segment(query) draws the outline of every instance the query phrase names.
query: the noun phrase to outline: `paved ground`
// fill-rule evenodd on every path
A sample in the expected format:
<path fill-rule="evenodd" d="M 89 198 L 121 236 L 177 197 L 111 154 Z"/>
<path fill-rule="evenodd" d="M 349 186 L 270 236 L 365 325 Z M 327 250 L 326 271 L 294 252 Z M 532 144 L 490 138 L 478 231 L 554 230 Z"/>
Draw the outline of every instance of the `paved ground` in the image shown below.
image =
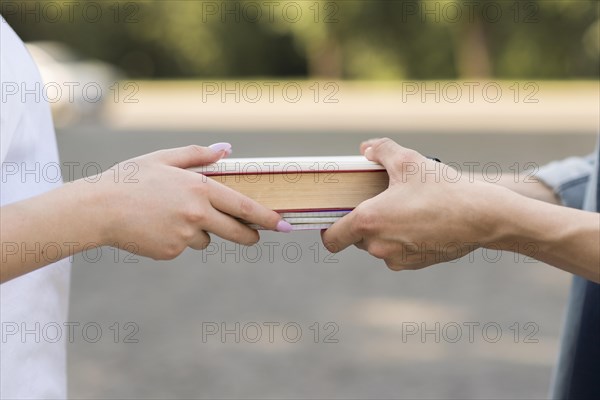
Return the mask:
<path fill-rule="evenodd" d="M 473 258 L 416 272 L 392 273 L 381 263 L 354 248 L 330 259 L 320 244 L 318 233 L 304 232 L 284 236 L 266 232 L 259 248 L 241 249 L 216 240 L 209 252 L 188 251 L 172 262 L 157 262 L 139 258 L 137 263 L 128 262 L 126 253 L 104 249 L 97 261 L 94 254 L 76 258 L 72 276 L 71 321 L 99 324 L 103 332 L 97 343 L 90 343 L 96 335 L 92 326 L 86 338 L 78 336 L 69 349 L 70 396 L 78 398 L 544 398 L 549 385 L 569 283 L 569 275 L 538 263 L 530 263 L 512 254 L 478 253 Z M 58 132 L 62 161 L 98 162 L 104 167 L 126 158 L 160 148 L 193 143 L 207 144 L 226 140 L 233 143 L 236 156 L 352 154 L 360 141 L 378 133 L 345 135 L 333 132 L 273 134 L 213 134 L 201 132 L 115 132 L 95 126 Z M 590 135 L 443 135 L 423 134 L 394 136 L 400 143 L 451 162 L 497 162 L 507 169 L 514 163 L 543 162 L 572 154 L 583 154 L 591 149 L 596 138 Z M 225 337 L 210 332 L 229 329 Z M 428 331 L 423 339 L 420 334 L 424 327 Z"/>

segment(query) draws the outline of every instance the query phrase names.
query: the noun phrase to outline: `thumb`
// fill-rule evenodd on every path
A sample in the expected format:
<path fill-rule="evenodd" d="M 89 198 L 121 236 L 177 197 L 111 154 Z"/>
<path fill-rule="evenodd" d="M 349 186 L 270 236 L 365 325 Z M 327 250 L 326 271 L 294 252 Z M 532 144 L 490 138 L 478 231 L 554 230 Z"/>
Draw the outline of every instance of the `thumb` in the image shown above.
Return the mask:
<path fill-rule="evenodd" d="M 418 161 L 419 154 L 412 150 L 405 148 L 388 138 L 381 139 L 377 139 L 364 142 L 361 146 L 361 151 L 367 159 L 378 163 L 384 166 L 388 172 L 392 172 L 398 168 L 393 168 L 399 165 L 398 162 L 407 162 Z"/>
<path fill-rule="evenodd" d="M 217 143 L 207 147 L 195 145 L 191 145 L 183 147 L 162 150 L 152 154 L 158 161 L 164 164 L 184 169 L 209 164 L 215 162 L 231 154 L 231 144 L 227 143 Z"/>
<path fill-rule="evenodd" d="M 361 145 L 361 151 L 368 160 L 379 163 L 385 167 L 390 178 L 390 184 L 397 180 L 406 173 L 407 174 L 414 175 L 418 169 L 418 165 L 427 159 L 415 151 L 401 146 L 392 140 L 387 138 L 372 140 L 365 142 Z"/>

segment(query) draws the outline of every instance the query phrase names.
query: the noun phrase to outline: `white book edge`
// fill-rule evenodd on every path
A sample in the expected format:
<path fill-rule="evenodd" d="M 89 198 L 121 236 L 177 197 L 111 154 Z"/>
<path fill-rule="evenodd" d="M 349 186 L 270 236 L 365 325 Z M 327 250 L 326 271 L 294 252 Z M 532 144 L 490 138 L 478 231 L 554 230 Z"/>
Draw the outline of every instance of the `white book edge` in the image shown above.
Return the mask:
<path fill-rule="evenodd" d="M 318 230 L 327 229 L 333 225 L 333 221 L 328 223 L 316 223 L 296 224 L 292 224 L 292 230 L 295 231 L 314 230 Z M 266 230 L 266 229 L 258 225 L 252 224 L 249 225 L 249 227 L 253 229 L 260 230 Z"/>
<path fill-rule="evenodd" d="M 347 172 L 358 171 L 375 171 L 386 170 L 383 166 L 379 164 L 368 160 L 363 156 L 320 156 L 316 157 L 280 157 L 258 158 L 240 158 L 222 159 L 215 163 L 203 166 L 190 168 L 189 170 L 207 175 L 253 174 L 284 173 L 294 174 L 304 172 L 339 172 L 343 171 Z"/>

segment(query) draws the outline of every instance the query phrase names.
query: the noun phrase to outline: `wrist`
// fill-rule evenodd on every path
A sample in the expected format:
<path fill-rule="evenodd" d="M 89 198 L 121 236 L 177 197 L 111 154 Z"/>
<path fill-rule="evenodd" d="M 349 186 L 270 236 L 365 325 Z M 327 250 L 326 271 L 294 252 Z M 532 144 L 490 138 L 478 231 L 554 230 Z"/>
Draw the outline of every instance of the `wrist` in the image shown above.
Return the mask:
<path fill-rule="evenodd" d="M 509 250 L 514 244 L 520 240 L 519 236 L 520 232 L 518 226 L 523 201 L 527 199 L 507 188 L 489 184 L 485 190 L 484 199 L 480 204 L 484 207 L 480 214 L 482 215 L 481 220 L 485 228 L 480 237 L 480 243 L 482 247 L 500 250 Z"/>
<path fill-rule="evenodd" d="M 65 184 L 65 188 L 69 188 L 70 194 L 75 201 L 74 210 L 77 210 L 78 220 L 74 222 L 80 225 L 82 230 L 80 237 L 85 237 L 88 242 L 98 244 L 99 246 L 110 245 L 114 239 L 112 236 L 114 221 L 113 214 L 114 210 L 109 201 L 110 196 L 106 186 L 100 181 L 94 182 L 82 179 L 69 183 Z"/>
<path fill-rule="evenodd" d="M 522 253 L 541 250 L 537 246 L 544 246 L 552 240 L 548 235 L 552 232 L 547 224 L 552 222 L 549 218 L 555 206 L 544 202 L 526 197 L 505 188 L 499 187 L 490 192 L 495 199 L 489 202 L 487 219 L 489 223 L 489 230 L 482 243 L 483 247 Z"/>

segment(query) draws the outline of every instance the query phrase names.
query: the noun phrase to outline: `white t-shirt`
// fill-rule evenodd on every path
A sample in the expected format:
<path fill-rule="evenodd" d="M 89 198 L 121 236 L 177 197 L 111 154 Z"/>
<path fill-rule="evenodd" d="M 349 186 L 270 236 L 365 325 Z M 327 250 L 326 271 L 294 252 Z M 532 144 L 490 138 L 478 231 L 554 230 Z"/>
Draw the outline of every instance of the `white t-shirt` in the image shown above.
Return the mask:
<path fill-rule="evenodd" d="M 0 395 L 1 399 L 50 398 L 55 399 L 66 398 L 66 330 L 70 269 L 70 262 L 66 259 L 0 285 L 0 319 L 2 326 L 0 345 Z M 0 189 L 0 206 L 35 196 L 60 186 L 63 180 L 49 173 L 59 162 L 55 135 L 48 103 L 41 96 L 41 77 L 32 59 L 21 41 L 4 19 L 0 17 L 0 81 L 2 86 L 0 104 L 0 159 L 2 166 Z M 5 244 L 10 239 L 2 237 L 3 253 Z M 57 327 L 61 327 L 61 337 L 57 338 Z M 35 220 L 25 222 L 35 226 Z"/>

